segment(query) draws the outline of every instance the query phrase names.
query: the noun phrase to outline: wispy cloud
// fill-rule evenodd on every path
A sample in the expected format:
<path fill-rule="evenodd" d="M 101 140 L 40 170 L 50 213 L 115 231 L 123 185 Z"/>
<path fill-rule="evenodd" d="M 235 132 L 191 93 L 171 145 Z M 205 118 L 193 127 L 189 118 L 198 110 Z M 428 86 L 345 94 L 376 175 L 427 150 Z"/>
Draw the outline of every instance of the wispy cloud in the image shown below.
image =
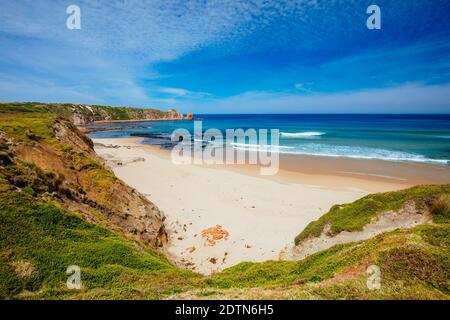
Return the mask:
<path fill-rule="evenodd" d="M 49 0 L 31 1 L 23 0 L 3 3 L 0 15 L 0 29 L 8 34 L 58 42 L 66 45 L 83 47 L 95 51 L 99 50 L 120 53 L 131 53 L 148 61 L 172 60 L 188 52 L 205 46 L 243 38 L 247 34 L 253 32 L 257 26 L 261 28 L 276 16 L 310 6 L 311 2 L 306 0 L 278 2 L 232 0 L 222 1 L 186 1 L 182 0 L 172 1 L 163 0 L 155 1 L 129 0 L 88 1 L 84 0 L 77 1 L 82 13 L 82 29 L 75 31 L 67 30 L 65 22 L 67 15 L 65 10 L 68 5 L 67 0 Z"/>
<path fill-rule="evenodd" d="M 207 1 L 199 0 L 188 1 L 182 0 L 105 0 L 101 1 L 79 0 L 75 3 L 80 6 L 82 15 L 82 29 L 74 31 L 66 28 L 66 7 L 73 2 L 65 0 L 18 0 L 2 3 L 0 14 L 0 31 L 10 35 L 28 37 L 86 49 L 92 52 L 127 53 L 148 61 L 170 61 L 195 50 L 210 46 L 227 44 L 227 49 L 231 51 L 234 45 L 241 49 L 244 45 L 247 50 L 256 50 L 262 47 L 286 45 L 295 41 L 297 50 L 308 52 L 322 49 L 343 46 L 351 41 L 368 40 L 365 25 L 367 3 L 359 0 L 286 0 L 274 1 L 256 0 L 252 1 L 240 0 Z M 379 0 L 379 4 L 386 9 L 383 13 L 387 25 L 392 21 L 402 20 L 402 24 L 397 26 L 396 33 L 419 35 L 427 33 L 417 28 L 410 28 L 425 23 L 429 2 L 421 0 L 410 0 L 407 5 L 395 0 Z M 409 16 L 415 12 L 422 13 L 414 19 L 398 19 L 398 17 Z M 444 22 L 436 18 L 433 22 L 438 29 Z M 445 0 L 435 0 L 437 6 L 445 7 Z M 248 35 L 259 35 L 250 39 Z"/>

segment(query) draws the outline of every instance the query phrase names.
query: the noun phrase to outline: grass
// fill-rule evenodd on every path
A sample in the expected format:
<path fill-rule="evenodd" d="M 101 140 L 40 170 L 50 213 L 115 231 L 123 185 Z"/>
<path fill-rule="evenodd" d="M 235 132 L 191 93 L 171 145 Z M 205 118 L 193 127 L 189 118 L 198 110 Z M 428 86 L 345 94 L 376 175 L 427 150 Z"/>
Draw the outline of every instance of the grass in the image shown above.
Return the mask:
<path fill-rule="evenodd" d="M 437 197 L 450 194 L 450 185 L 443 185 L 441 186 L 419 186 L 400 191 L 375 194 L 369 195 L 350 204 L 333 206 L 330 211 L 317 220 L 309 224 L 295 239 L 295 243 L 297 244 L 310 237 L 319 237 L 323 231 L 326 225 L 330 225 L 330 230 L 332 234 L 337 234 L 343 231 L 360 231 L 375 218 L 380 214 L 387 211 L 392 210 L 396 211 L 400 210 L 405 203 L 411 201 L 415 202 L 416 206 L 421 207 L 425 206 L 430 197 Z M 434 210 L 435 219 L 448 220 L 449 210 L 447 197 L 447 205 L 436 203 L 437 207 Z"/>
<path fill-rule="evenodd" d="M 33 112 L 29 111 L 23 112 L 7 112 L 0 106 L 0 115 L 1 119 L 0 124 L 0 130 L 10 137 L 14 137 L 17 141 L 24 142 L 30 142 L 34 141 L 39 142 L 52 142 L 53 134 L 49 129 L 52 125 L 53 121 L 58 117 L 56 115 L 48 112 Z"/>

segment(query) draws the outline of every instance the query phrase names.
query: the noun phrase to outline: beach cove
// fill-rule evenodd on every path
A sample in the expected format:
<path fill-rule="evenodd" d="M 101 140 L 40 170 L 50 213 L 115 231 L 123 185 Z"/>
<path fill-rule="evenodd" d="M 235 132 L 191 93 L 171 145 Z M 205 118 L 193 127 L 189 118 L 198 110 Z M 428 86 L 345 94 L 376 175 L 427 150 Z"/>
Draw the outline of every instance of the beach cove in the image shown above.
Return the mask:
<path fill-rule="evenodd" d="M 328 211 L 333 205 L 351 202 L 371 193 L 398 190 L 422 183 L 442 183 L 450 180 L 450 170 L 445 166 L 401 163 L 399 171 L 395 163 L 385 161 L 345 159 L 333 159 L 322 157 L 282 156 L 280 173 L 274 176 L 260 176 L 258 166 L 242 165 L 175 165 L 171 160 L 169 151 L 143 143 L 143 138 L 116 138 L 112 139 L 94 139 L 96 152 L 104 159 L 118 177 L 153 201 L 163 211 L 169 240 L 166 250 L 169 257 L 177 265 L 205 274 L 211 274 L 245 261 L 261 261 L 283 259 L 292 246 L 295 236 L 309 224 Z M 378 171 L 389 172 L 382 176 Z M 365 170 L 358 171 L 358 165 Z"/>

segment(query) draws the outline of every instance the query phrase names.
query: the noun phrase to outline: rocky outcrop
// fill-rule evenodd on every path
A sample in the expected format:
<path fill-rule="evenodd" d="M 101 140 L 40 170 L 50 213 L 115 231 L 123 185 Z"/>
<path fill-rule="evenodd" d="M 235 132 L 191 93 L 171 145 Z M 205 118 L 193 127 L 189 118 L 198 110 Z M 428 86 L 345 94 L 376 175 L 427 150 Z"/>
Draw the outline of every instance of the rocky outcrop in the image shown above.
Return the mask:
<path fill-rule="evenodd" d="M 166 114 L 164 114 L 162 118 L 159 119 L 166 120 L 182 120 L 183 118 L 183 114 L 177 111 L 172 109 L 173 110 L 169 110 Z"/>

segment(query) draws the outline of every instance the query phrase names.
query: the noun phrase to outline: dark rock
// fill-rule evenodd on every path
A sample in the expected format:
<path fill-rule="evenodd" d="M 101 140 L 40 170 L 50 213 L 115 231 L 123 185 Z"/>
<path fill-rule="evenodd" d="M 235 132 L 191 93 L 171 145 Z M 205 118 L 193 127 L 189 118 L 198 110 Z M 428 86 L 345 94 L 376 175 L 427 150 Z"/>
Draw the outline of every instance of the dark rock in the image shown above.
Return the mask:
<path fill-rule="evenodd" d="M 0 151 L 0 164 L 3 165 L 8 165 L 12 163 L 12 161 L 10 157 L 7 152 Z"/>

